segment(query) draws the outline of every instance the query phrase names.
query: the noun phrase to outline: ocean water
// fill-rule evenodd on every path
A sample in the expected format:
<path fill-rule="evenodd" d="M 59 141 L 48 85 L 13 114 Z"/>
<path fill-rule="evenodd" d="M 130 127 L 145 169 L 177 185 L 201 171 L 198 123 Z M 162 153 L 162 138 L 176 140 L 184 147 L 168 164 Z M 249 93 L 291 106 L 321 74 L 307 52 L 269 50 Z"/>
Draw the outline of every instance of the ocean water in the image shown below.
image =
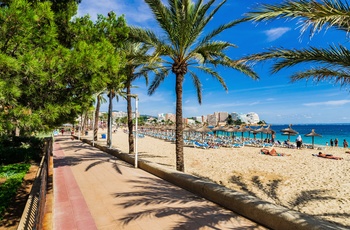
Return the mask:
<path fill-rule="evenodd" d="M 339 142 L 339 146 L 343 147 L 343 141 L 345 138 L 349 144 L 350 142 L 350 124 L 301 124 L 297 125 L 292 125 L 292 129 L 298 132 L 299 134 L 295 136 L 290 136 L 290 142 L 294 143 L 298 135 L 301 135 L 304 144 L 312 144 L 312 137 L 308 137 L 303 135 L 310 133 L 312 129 L 318 134 L 322 135 L 322 137 L 314 137 L 314 145 L 320 145 L 325 146 L 327 141 L 330 146 L 330 139 L 334 139 L 337 138 Z M 289 125 L 274 125 L 272 124 L 270 128 L 276 132 L 275 140 L 283 141 L 288 139 L 288 136 L 282 134 L 281 130 L 289 127 Z M 247 132 L 242 134 L 243 136 L 253 138 L 253 134 Z M 256 136 L 257 139 L 261 139 L 261 133 L 258 133 Z M 235 136 L 241 137 L 242 133 L 235 133 Z M 262 134 L 262 138 L 265 139 L 267 136 L 267 134 Z M 254 130 L 260 127 L 252 127 Z"/>

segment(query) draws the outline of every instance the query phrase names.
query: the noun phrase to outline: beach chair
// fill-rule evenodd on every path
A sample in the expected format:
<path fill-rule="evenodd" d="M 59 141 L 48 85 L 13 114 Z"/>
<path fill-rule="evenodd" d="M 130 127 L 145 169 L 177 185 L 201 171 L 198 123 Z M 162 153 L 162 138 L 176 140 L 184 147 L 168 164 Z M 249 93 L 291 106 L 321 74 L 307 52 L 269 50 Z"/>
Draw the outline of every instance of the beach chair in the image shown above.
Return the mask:
<path fill-rule="evenodd" d="M 231 145 L 233 148 L 240 148 L 244 147 L 244 143 L 240 144 L 239 143 L 235 143 Z"/>
<path fill-rule="evenodd" d="M 200 143 L 196 141 L 194 143 L 193 141 L 193 146 L 196 148 L 201 148 L 205 149 L 209 148 L 209 145 L 205 143 Z"/>

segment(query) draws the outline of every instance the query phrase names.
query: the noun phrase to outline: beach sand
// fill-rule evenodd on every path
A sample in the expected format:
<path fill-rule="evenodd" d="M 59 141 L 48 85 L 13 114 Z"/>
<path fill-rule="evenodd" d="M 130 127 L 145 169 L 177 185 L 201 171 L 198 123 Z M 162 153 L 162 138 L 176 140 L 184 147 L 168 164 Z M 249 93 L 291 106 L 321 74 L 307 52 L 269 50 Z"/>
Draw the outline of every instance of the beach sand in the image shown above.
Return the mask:
<path fill-rule="evenodd" d="M 345 153 L 345 148 L 328 148 L 324 150 L 275 148 L 277 152 L 291 154 L 291 156 L 271 156 L 259 154 L 261 148 L 245 146 L 241 148 L 200 149 L 191 147 L 184 147 L 185 172 L 197 176 L 209 179 L 214 182 L 232 189 L 246 193 L 276 204 L 339 224 L 344 227 L 350 227 L 350 154 Z M 146 136 L 138 139 L 138 150 L 140 159 L 154 162 L 168 168 L 175 169 L 175 144 L 170 142 Z M 113 136 L 113 147 L 123 152 L 128 153 L 128 135 L 119 129 Z M 332 160 L 312 156 L 320 151 L 345 158 L 341 160 Z M 104 144 L 105 139 L 98 142 Z"/>

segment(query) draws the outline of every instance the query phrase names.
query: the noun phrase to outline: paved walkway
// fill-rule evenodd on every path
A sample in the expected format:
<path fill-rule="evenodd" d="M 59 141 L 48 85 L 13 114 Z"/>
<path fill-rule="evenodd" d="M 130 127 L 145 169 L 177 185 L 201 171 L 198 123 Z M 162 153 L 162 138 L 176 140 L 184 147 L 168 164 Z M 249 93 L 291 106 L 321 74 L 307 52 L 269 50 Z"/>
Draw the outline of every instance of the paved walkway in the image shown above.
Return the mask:
<path fill-rule="evenodd" d="M 132 229 L 143 230 L 163 230 L 172 229 L 176 230 L 213 229 L 265 229 L 257 224 L 219 206 L 154 176 L 140 169 L 136 169 L 131 165 L 77 140 L 72 141 L 68 136 L 58 136 L 54 144 L 54 211 L 53 222 L 54 230 L 88 230 L 92 229 L 107 230 Z"/>

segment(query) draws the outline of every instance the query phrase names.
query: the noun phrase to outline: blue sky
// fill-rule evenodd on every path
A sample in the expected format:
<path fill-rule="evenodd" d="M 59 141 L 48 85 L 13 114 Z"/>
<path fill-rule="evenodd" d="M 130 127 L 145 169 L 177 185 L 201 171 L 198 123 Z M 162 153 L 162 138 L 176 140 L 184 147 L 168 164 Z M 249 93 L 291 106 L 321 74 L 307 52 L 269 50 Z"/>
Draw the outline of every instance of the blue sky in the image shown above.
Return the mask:
<path fill-rule="evenodd" d="M 229 90 L 226 92 L 217 81 L 206 75 L 200 75 L 203 87 L 202 98 L 202 105 L 198 104 L 196 93 L 191 80 L 185 77 L 183 96 L 183 117 L 188 117 L 212 114 L 216 111 L 221 111 L 243 113 L 254 112 L 258 113 L 261 119 L 273 124 L 333 123 L 350 123 L 350 100 L 349 89 L 328 81 L 316 83 L 312 81 L 300 81 L 296 83 L 290 83 L 289 76 L 296 71 L 312 66 L 312 64 L 298 66 L 281 71 L 276 74 L 271 74 L 271 66 L 274 62 L 270 61 L 253 66 L 261 79 L 255 81 L 235 70 L 219 69 L 220 73 L 224 78 Z M 310 39 L 309 34 L 300 35 L 300 30 L 297 20 L 277 20 L 272 22 L 255 24 L 250 22 L 243 23 L 228 30 L 214 39 L 228 41 L 238 46 L 237 48 L 231 48 L 227 53 L 229 57 L 236 59 L 248 54 L 260 52 L 272 47 L 301 48 L 310 46 L 319 47 L 326 47 L 333 44 L 342 44 L 347 46 L 346 33 L 330 29 L 319 33 Z M 94 21 L 99 13 L 105 15 L 110 11 L 114 11 L 118 16 L 124 14 L 128 24 L 151 29 L 157 33 L 162 34 L 147 4 L 142 0 L 82 0 L 78 10 L 78 16 L 89 14 Z M 139 87 L 131 90 L 139 96 L 139 110 L 141 114 L 156 115 L 160 113 L 175 113 L 175 75 L 169 75 L 152 96 L 147 96 L 147 87 L 142 79 L 133 83 Z M 282 2 L 278 0 L 228 0 L 209 24 L 208 31 L 224 23 L 240 18 L 245 13 L 255 8 L 258 4 L 265 3 L 271 4 Z M 126 111 L 126 105 L 125 101 L 114 102 L 114 110 Z M 101 109 L 107 111 L 107 104 L 104 104 Z M 217 0 L 218 4 L 222 0 Z"/>

